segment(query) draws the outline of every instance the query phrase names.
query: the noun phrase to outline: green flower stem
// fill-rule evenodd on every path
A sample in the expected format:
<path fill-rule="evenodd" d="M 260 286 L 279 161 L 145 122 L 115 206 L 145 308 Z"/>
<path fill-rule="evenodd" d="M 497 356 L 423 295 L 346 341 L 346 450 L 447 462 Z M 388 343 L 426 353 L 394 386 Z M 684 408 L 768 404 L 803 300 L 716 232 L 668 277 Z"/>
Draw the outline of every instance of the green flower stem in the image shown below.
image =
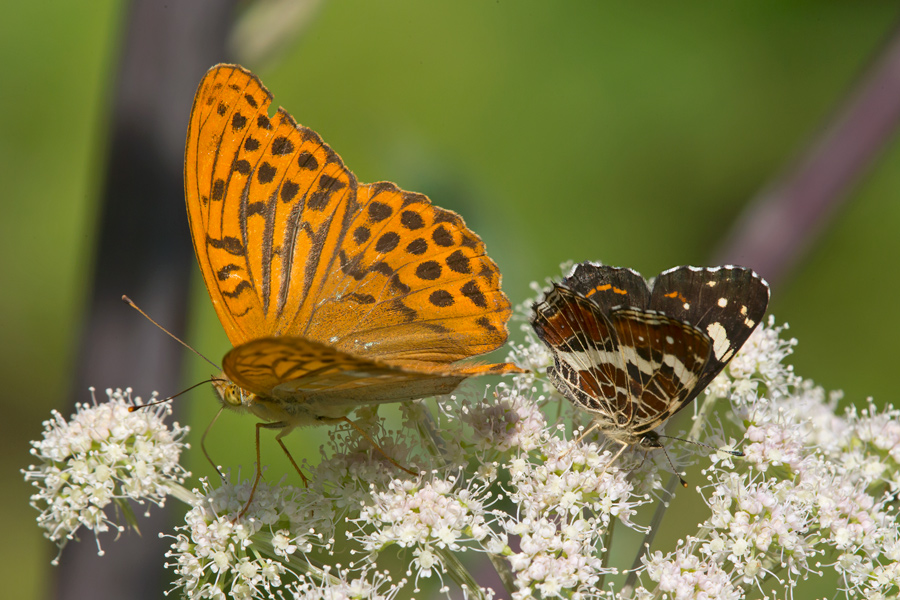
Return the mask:
<path fill-rule="evenodd" d="M 167 486 L 169 495 L 191 507 L 195 506 L 200 499 L 196 494 L 174 481 L 169 481 Z"/>
<path fill-rule="evenodd" d="M 485 597 L 480 587 L 476 581 L 454 553 L 449 551 L 445 548 L 438 551 L 444 564 L 446 571 L 450 578 L 460 586 L 468 591 L 466 597 L 481 600 L 485 600 Z"/>
<path fill-rule="evenodd" d="M 648 550 L 652 544 L 660 524 L 669 505 L 668 501 L 664 500 L 658 503 L 648 530 L 631 567 L 621 594 L 622 598 L 630 598 L 633 592 L 644 552 Z M 699 409 L 687 438 L 688 441 L 698 441 L 707 418 L 718 400 L 714 395 L 707 395 Z M 664 489 L 664 498 L 671 498 L 674 494 L 680 479 L 677 474 L 673 474 Z"/>

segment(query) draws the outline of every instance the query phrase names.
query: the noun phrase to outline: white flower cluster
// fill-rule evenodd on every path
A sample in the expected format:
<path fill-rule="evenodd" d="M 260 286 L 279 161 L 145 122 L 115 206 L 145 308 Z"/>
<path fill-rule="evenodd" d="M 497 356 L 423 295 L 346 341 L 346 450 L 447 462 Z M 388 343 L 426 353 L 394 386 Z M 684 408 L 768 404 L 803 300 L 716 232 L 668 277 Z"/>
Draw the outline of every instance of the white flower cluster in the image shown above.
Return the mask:
<path fill-rule="evenodd" d="M 314 564 L 308 557 L 317 549 L 329 549 L 332 542 L 309 525 L 310 520 L 315 520 L 314 509 L 310 504 L 311 496 L 306 490 L 284 485 L 271 486 L 261 481 L 248 511 L 239 521 L 236 517 L 250 497 L 251 487 L 248 481 L 237 485 L 225 484 L 215 490 L 204 482 L 205 496 L 186 514 L 186 525 L 179 528 L 167 557 L 176 559 L 170 565 L 178 576 L 175 586 L 187 597 L 193 599 L 260 599 L 277 597 L 310 600 L 344 600 L 357 599 L 392 600 L 406 581 L 393 585 L 389 573 L 376 571 L 370 564 L 358 569 L 339 569 L 332 575 L 332 567 Z"/>
<path fill-rule="evenodd" d="M 121 532 L 125 528 L 113 522 L 104 510 L 113 503 L 127 516 L 126 521 L 134 522 L 128 500 L 163 505 L 166 497 L 189 475 L 179 464 L 180 454 L 185 445 L 182 441 L 188 430 L 175 423 L 170 430 L 163 421 L 171 411 L 167 404 L 131 411 L 141 404 L 140 398 L 132 398 L 130 389 L 105 391 L 110 401 L 103 403 L 77 404 L 75 413 L 67 420 L 55 410 L 51 419 L 44 422 L 43 440 L 32 442 L 31 454 L 42 462 L 22 472 L 38 490 L 31 498 L 31 505 L 39 511 L 38 523 L 45 531 L 45 536 L 62 548 L 82 526 L 97 534 L 108 531 L 112 527 Z"/>
<path fill-rule="evenodd" d="M 534 391 L 516 385 L 512 389 L 501 383 L 491 398 L 483 397 L 480 401 L 473 403 L 463 400 L 461 404 L 461 420 L 472 429 L 471 433 L 476 451 L 482 452 L 506 452 L 513 449 L 526 452 L 539 449 L 544 445 L 548 436 L 546 419 L 533 397 Z"/>
<path fill-rule="evenodd" d="M 185 516 L 186 525 L 181 527 L 167 556 L 176 560 L 171 565 L 178 576 L 176 583 L 189 598 L 266 598 L 283 586 L 282 577 L 287 576 L 302 584 L 306 582 L 301 575 L 288 568 L 296 553 L 309 553 L 318 540 L 315 530 L 306 527 L 308 512 L 302 501 L 303 491 L 286 485 L 272 486 L 260 481 L 247 514 L 238 521 L 237 516 L 248 502 L 252 486 L 247 482 L 237 485 L 225 484 L 215 490 L 205 483 L 205 495 Z"/>
<path fill-rule="evenodd" d="M 513 598 L 530 598 L 536 590 L 543 597 L 555 597 L 570 593 L 585 596 L 590 595 L 602 577 L 617 571 L 605 566 L 601 555 L 606 552 L 611 519 L 617 518 L 626 526 L 637 528 L 631 520 L 638 506 L 649 501 L 649 496 L 636 496 L 623 471 L 609 468 L 610 452 L 600 454 L 595 444 L 574 445 L 552 437 L 546 445 L 542 455 L 523 454 L 509 461 L 507 467 L 511 478 L 508 486 L 510 499 L 517 504 L 517 512 L 502 516 L 501 521 L 507 534 L 519 538 L 518 550 L 509 555 L 510 566 L 515 573 L 516 590 Z"/>
<path fill-rule="evenodd" d="M 900 410 L 873 407 L 837 413 L 838 397 L 796 376 L 784 362 L 796 343 L 782 338 L 785 328 L 768 319 L 697 402 L 700 416 L 719 398 L 730 399 L 729 431 L 715 434 L 742 438 L 743 457 L 711 455 L 702 488 L 680 492 L 706 504 L 710 514 L 667 552 L 652 547 L 635 557 L 609 551 L 622 528 L 650 536 L 665 512 L 662 474 L 670 468 L 663 453 L 630 449 L 611 461 L 619 446 L 591 438 L 572 440 L 582 429 L 567 423 L 590 420 L 535 375 L 521 375 L 478 394 L 467 392 L 439 400 L 436 412 L 421 403 L 405 403 L 400 431 L 385 431 L 373 408 L 357 409 L 355 422 L 366 435 L 350 427 L 335 428 L 317 466 L 305 465 L 310 487 L 298 488 L 261 482 L 245 515 L 238 517 L 251 495 L 248 481 L 189 495 L 177 485 L 185 474 L 176 467 L 183 429 L 166 432 L 158 422 L 164 409 L 129 412 L 125 394 L 113 394 L 110 404 L 81 407 L 69 423 L 55 414 L 33 452 L 45 463 L 25 473 L 41 490 L 32 500 L 51 539 L 62 541 L 81 524 L 100 532 L 113 525 L 101 509 L 112 500 L 136 497 L 160 503 L 165 493 L 193 503 L 168 555 L 181 592 L 189 598 L 393 599 L 410 593 L 451 595 L 450 582 L 458 584 L 465 598 L 556 598 L 599 599 L 804 597 L 807 581 L 827 573 L 838 576 L 842 597 L 891 598 L 900 590 L 900 530 L 894 505 L 900 489 Z M 531 335 L 514 353 L 539 374 L 551 357 Z M 505 589 L 498 592 L 465 565 L 460 557 L 494 568 Z M 666 440 L 668 455 L 701 453 L 694 446 Z M 384 455 L 418 475 L 406 474 Z M 400 573 L 392 560 L 405 560 Z M 647 506 L 657 508 L 651 521 Z"/>
<path fill-rule="evenodd" d="M 420 577 L 430 577 L 432 570 L 447 571 L 443 558 L 449 552 L 464 552 L 469 546 L 467 542 L 477 542 L 496 553 L 505 548 L 505 540 L 500 540 L 487 524 L 484 499 L 491 495 L 480 488 L 469 489 L 458 485 L 453 476 L 446 479 L 434 478 L 428 481 L 408 480 L 393 480 L 387 490 L 379 491 L 373 488 L 371 500 L 361 507 L 360 516 L 355 520 L 361 533 L 354 536 L 366 553 L 376 554 L 394 544 L 402 548 L 414 548 L 412 563 Z"/>
<path fill-rule="evenodd" d="M 700 534 L 688 536 L 675 552 L 644 557 L 645 573 L 658 589 L 677 598 L 715 597 L 744 598 L 748 590 L 761 589 L 765 582 L 774 581 L 785 587 L 784 595 L 797 597 L 797 589 L 806 579 L 829 568 L 838 575 L 845 597 L 894 598 L 900 586 L 900 530 L 893 508 L 900 452 L 900 411 L 890 408 L 880 412 L 871 406 L 863 411 L 848 410 L 843 417 L 835 413 L 838 395 L 827 396 L 823 390 L 799 378 L 781 362 L 796 342 L 778 342 L 771 319 L 768 327 L 757 330 L 735 362 L 740 366 L 727 372 L 754 380 L 752 387 L 735 380 L 726 385 L 746 426 L 744 455 L 739 473 L 713 468 L 707 470 L 711 484 L 703 490 L 711 515 L 700 527 Z M 638 588 L 635 598 L 650 597 L 652 588 Z"/>
<path fill-rule="evenodd" d="M 754 405 L 760 396 L 760 386 L 763 386 L 764 395 L 769 398 L 780 398 L 789 394 L 791 389 L 800 383 L 800 379 L 793 374 L 792 367 L 782 362 L 792 354 L 797 342 L 794 338 L 783 339 L 782 335 L 788 329 L 788 325 L 775 325 L 774 317 L 770 315 L 766 323 L 760 325 L 722 372 L 706 389 L 706 394 L 721 398 L 729 398 L 737 405 Z"/>

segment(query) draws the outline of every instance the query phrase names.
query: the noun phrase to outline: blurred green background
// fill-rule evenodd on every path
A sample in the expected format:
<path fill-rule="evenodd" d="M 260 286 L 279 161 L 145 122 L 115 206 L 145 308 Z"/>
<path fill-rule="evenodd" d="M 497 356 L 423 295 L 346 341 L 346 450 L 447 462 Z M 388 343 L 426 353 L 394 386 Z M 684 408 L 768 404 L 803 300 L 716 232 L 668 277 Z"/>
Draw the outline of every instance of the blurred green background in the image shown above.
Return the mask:
<path fill-rule="evenodd" d="M 258 74 L 282 106 L 325 138 L 363 182 L 391 180 L 461 214 L 482 238 L 503 272 L 505 291 L 516 304 L 533 295 L 528 282 L 558 275 L 561 261 L 590 259 L 632 267 L 649 276 L 676 264 L 704 264 L 747 202 L 796 157 L 848 92 L 896 26 L 900 7 L 895 2 L 733 2 L 627 3 L 590 1 L 438 2 L 341 0 L 321 3 L 277 54 L 243 64 Z M 0 144 L 2 292 L 0 296 L 0 379 L 5 393 L 0 433 L 5 543 L 0 544 L 0 562 L 7 597 L 30 599 L 49 593 L 47 574 L 54 549 L 41 537 L 18 470 L 29 464 L 28 440 L 36 439 L 51 408 L 63 409 L 73 376 L 94 258 L 99 195 L 105 167 L 110 105 L 118 71 L 127 4 L 100 1 L 88 3 L 6 3 L 0 23 L 0 42 L 7 65 L 0 93 Z M 797 266 L 774 288 L 770 310 L 800 341 L 793 362 L 799 375 L 847 392 L 845 403 L 894 402 L 893 368 L 899 338 L 897 260 L 900 255 L 900 147 L 893 142 Z M 225 465 L 253 465 L 253 438 L 250 417 L 226 416 L 211 437 L 210 450 Z M 189 341 L 215 359 L 228 347 L 195 269 Z M 208 390 L 180 399 L 191 406 L 193 429 L 202 431 L 217 406 Z M 165 394 L 208 375 L 209 369 L 186 355 L 194 374 L 185 381 L 160 381 L 156 389 Z M 281 469 L 279 448 L 269 441 L 262 450 Z M 198 473 L 209 472 L 194 450 L 190 462 Z M 180 103 L 186 120 L 192 96 L 166 100 Z M 699 504 L 692 490 L 680 501 Z M 298 455 L 315 460 L 315 451 L 297 450 Z M 183 204 L 181 195 L 158 201 Z"/>

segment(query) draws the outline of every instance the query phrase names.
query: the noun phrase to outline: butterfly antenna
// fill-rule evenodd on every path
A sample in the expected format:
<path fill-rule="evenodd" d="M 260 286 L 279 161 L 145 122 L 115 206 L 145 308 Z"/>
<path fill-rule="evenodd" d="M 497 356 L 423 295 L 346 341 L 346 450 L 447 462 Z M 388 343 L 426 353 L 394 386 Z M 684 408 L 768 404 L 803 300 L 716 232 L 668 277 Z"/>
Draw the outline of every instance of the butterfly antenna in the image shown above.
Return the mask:
<path fill-rule="evenodd" d="M 674 464 L 665 448 L 665 447 L 660 446 L 665 456 L 671 467 L 673 472 L 678 478 L 683 488 L 687 488 L 689 483 L 683 478 L 674 465 Z M 679 439 L 677 438 L 671 438 L 674 439 Z"/>
<path fill-rule="evenodd" d="M 137 311 L 158 328 L 167 334 L 186 348 L 211 364 L 214 368 L 218 369 L 221 367 L 215 363 L 162 326 L 154 320 L 144 311 L 133 302 L 127 295 L 123 295 L 122 300 Z"/>
<path fill-rule="evenodd" d="M 723 452 L 738 457 L 743 457 L 744 453 L 738 450 L 726 449 L 716 447 L 703 443 L 673 436 L 659 435 L 660 438 L 671 439 L 707 448 L 719 452 Z"/>
<path fill-rule="evenodd" d="M 723 449 L 699 442 L 672 436 L 659 435 L 660 438 L 670 439 L 692 444 L 707 448 L 719 452 L 719 451 L 740 457 L 745 456 L 742 452 L 737 450 Z M 672 461 L 665 449 L 665 447 L 662 447 L 663 452 L 673 470 L 678 477 L 683 487 L 687 488 L 688 484 L 687 483 L 676 470 Z"/>
<path fill-rule="evenodd" d="M 199 386 L 217 381 L 216 377 L 211 379 L 202 381 L 187 388 L 175 394 L 159 400 L 136 406 L 129 406 L 129 412 L 133 412 L 162 404 L 168 402 L 181 395 Z"/>

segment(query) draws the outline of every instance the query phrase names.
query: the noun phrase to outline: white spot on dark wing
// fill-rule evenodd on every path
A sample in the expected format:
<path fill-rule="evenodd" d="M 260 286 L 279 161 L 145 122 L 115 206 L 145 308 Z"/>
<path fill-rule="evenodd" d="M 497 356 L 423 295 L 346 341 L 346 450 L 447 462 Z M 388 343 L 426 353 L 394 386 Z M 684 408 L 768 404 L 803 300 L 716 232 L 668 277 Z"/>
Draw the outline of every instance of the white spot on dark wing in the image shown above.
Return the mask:
<path fill-rule="evenodd" d="M 674 338 L 670 336 L 666 336 L 666 342 L 670 345 L 674 344 Z"/>
<path fill-rule="evenodd" d="M 686 302 L 683 305 L 683 309 L 685 310 L 689 310 L 690 308 L 690 304 Z"/>
<path fill-rule="evenodd" d="M 707 333 L 713 342 L 713 350 L 717 360 L 724 362 L 723 357 L 728 351 L 731 346 L 731 343 L 727 335 L 726 329 L 718 322 L 713 322 L 707 326 Z"/>
<path fill-rule="evenodd" d="M 744 324 L 746 327 L 751 329 L 755 327 L 756 323 L 756 322 L 751 319 L 745 317 Z"/>
<path fill-rule="evenodd" d="M 728 303 L 728 299 L 723 297 L 720 297 L 717 302 L 718 306 L 722 308 L 726 307 Z"/>
<path fill-rule="evenodd" d="M 741 308 L 740 313 L 741 315 L 746 317 L 746 316 L 748 313 L 748 309 L 746 305 L 742 305 Z"/>
<path fill-rule="evenodd" d="M 714 287 L 718 284 L 717 283 L 715 280 L 711 280 L 707 282 L 706 285 L 710 287 Z"/>

